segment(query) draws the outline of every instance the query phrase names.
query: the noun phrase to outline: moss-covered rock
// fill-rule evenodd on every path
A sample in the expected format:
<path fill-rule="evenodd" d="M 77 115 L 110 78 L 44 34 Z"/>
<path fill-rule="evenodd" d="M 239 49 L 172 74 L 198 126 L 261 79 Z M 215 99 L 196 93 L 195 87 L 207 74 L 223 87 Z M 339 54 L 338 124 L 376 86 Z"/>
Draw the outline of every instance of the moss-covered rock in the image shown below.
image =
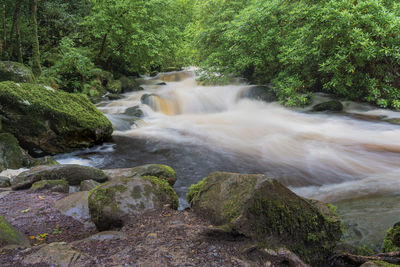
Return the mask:
<path fill-rule="evenodd" d="M 65 179 L 69 185 L 80 185 L 82 181 L 87 180 L 94 180 L 100 182 L 104 182 L 108 180 L 108 178 L 103 171 L 95 168 L 84 166 L 72 164 L 66 164 L 62 165 L 44 165 L 35 167 L 27 171 L 21 173 L 14 178 L 11 183 L 12 189 L 17 190 L 30 188 L 32 184 L 38 181 L 45 180 L 56 180 Z"/>
<path fill-rule="evenodd" d="M 117 94 L 108 94 L 107 97 L 109 100 L 118 100 L 123 98 L 121 95 Z"/>
<path fill-rule="evenodd" d="M 385 252 L 391 252 L 400 250 L 400 221 L 393 226 L 393 227 L 388 230 L 384 239 L 382 247 L 382 251 Z"/>
<path fill-rule="evenodd" d="M 0 176 L 0 188 L 10 187 L 11 186 L 10 179 L 7 177 Z"/>
<path fill-rule="evenodd" d="M 190 187 L 188 198 L 192 208 L 196 213 L 209 220 L 215 225 L 227 231 L 242 234 L 270 247 L 278 247 L 285 246 L 310 263 L 317 264 L 330 252 L 342 235 L 341 223 L 328 207 L 324 209 L 316 206 L 310 201 L 298 196 L 274 179 L 269 179 L 263 175 L 250 175 L 218 172 L 212 174 L 196 185 Z"/>
<path fill-rule="evenodd" d="M 369 261 L 361 265 L 360 267 L 393 267 L 400 266 L 396 264 L 392 264 L 384 261 L 380 261 L 376 260 L 377 261 Z"/>
<path fill-rule="evenodd" d="M 139 106 L 135 106 L 133 107 L 127 108 L 123 114 L 130 116 L 131 116 L 139 118 L 143 117 L 143 112 Z"/>
<path fill-rule="evenodd" d="M 313 106 L 312 110 L 316 112 L 327 111 L 335 112 L 339 112 L 343 110 L 343 105 L 340 101 L 336 100 L 333 100 L 325 102 Z"/>
<path fill-rule="evenodd" d="M 57 192 L 68 193 L 69 191 L 69 186 L 68 182 L 64 179 L 61 179 L 57 180 L 43 180 L 33 183 L 31 188 L 30 189 L 31 192 L 49 191 L 53 192 Z"/>
<path fill-rule="evenodd" d="M 139 176 L 153 176 L 166 181 L 172 186 L 176 183 L 177 177 L 175 171 L 170 167 L 166 165 L 158 164 L 147 164 L 132 168 L 112 169 L 103 171 L 112 179 L 119 178 L 129 178 Z"/>
<path fill-rule="evenodd" d="M 72 94 L 51 89 L 40 85 L 28 84 L 17 84 L 13 82 L 0 82 L 0 114 L 2 114 L 2 126 L 4 131 L 11 133 L 18 139 L 21 146 L 33 154 L 40 150 L 48 154 L 53 154 L 72 151 L 78 148 L 82 148 L 97 144 L 109 139 L 113 131 L 111 123 L 84 95 L 78 94 Z"/>
<path fill-rule="evenodd" d="M 5 61 L 0 61 L 0 82 L 5 81 L 10 81 L 27 83 L 31 83 L 35 82 L 35 77 L 30 69 L 22 64 L 17 62 Z"/>
<path fill-rule="evenodd" d="M 19 146 L 18 140 L 12 135 L 8 133 L 0 133 L 0 171 L 10 168 L 11 169 L 18 169 L 24 166 L 23 157 L 24 159 L 21 148 Z"/>
<path fill-rule="evenodd" d="M 29 247 L 29 240 L 22 234 L 16 229 L 7 221 L 3 218 L 5 217 L 0 216 L 0 247 L 8 245 L 19 245 L 27 247 Z"/>
<path fill-rule="evenodd" d="M 144 211 L 162 208 L 166 204 L 172 205 L 170 206 L 176 209 L 178 206 L 178 198 L 175 192 L 167 182 L 156 177 L 148 176 L 143 177 L 116 178 L 91 190 L 89 194 L 89 209 L 91 218 L 99 230 L 106 230 L 111 228 L 120 227 L 128 220 Z"/>
<path fill-rule="evenodd" d="M 125 92 L 138 91 L 143 90 L 143 89 L 136 80 L 135 77 L 128 77 L 124 76 L 119 79 L 121 81 L 122 87 L 122 91 Z"/>
<path fill-rule="evenodd" d="M 109 82 L 108 81 L 107 87 L 107 91 L 113 94 L 118 94 L 122 92 L 122 82 L 119 80 L 114 80 Z"/>
<path fill-rule="evenodd" d="M 85 180 L 81 182 L 80 186 L 80 190 L 83 191 L 89 191 L 96 187 L 100 185 L 100 183 L 95 181 L 96 180 Z"/>
<path fill-rule="evenodd" d="M 32 166 L 33 167 L 43 165 L 59 165 L 59 164 L 53 157 L 49 156 L 46 156 L 41 158 L 35 159 L 34 160 Z"/>

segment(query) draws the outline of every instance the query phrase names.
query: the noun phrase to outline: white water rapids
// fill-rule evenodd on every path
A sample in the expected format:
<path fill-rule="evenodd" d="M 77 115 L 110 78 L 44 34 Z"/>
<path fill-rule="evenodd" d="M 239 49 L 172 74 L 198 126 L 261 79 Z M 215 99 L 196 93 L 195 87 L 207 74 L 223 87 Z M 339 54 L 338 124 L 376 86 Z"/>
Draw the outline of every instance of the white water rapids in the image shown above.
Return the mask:
<path fill-rule="evenodd" d="M 164 141 L 182 146 L 195 144 L 228 154 L 236 155 L 240 159 L 265 167 L 265 173 L 279 180 L 300 195 L 331 202 L 347 199 L 353 199 L 365 196 L 395 194 L 400 193 L 400 126 L 377 120 L 359 120 L 351 114 L 368 118 L 373 117 L 400 118 L 400 113 L 374 109 L 370 107 L 349 102 L 344 103 L 346 114 L 335 114 L 313 113 L 306 110 L 291 110 L 283 107 L 276 103 L 269 103 L 243 98 L 244 92 L 251 87 L 243 84 L 224 86 L 198 86 L 192 71 L 162 74 L 153 79 L 142 79 L 144 91 L 128 93 L 124 99 L 111 102 L 99 108 L 110 118 L 116 128 L 116 135 Z M 144 112 L 144 117 L 129 128 L 126 127 L 126 118 L 121 115 L 126 109 L 138 105 Z M 140 103 L 143 94 L 155 94 L 147 98 L 147 105 Z M 155 85 L 161 81 L 166 81 L 167 85 Z"/>

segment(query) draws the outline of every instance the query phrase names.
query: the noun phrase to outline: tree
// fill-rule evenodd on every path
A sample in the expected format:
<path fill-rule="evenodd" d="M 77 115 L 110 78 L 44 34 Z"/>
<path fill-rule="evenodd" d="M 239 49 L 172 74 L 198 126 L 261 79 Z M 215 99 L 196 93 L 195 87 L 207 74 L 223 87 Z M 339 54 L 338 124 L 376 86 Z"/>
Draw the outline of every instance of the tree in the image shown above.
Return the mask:
<path fill-rule="evenodd" d="M 39 48 L 38 31 L 37 14 L 38 0 L 31 0 L 31 10 L 32 30 L 33 34 L 32 39 L 32 70 L 36 77 L 40 76 L 42 71 L 40 63 L 40 52 Z"/>

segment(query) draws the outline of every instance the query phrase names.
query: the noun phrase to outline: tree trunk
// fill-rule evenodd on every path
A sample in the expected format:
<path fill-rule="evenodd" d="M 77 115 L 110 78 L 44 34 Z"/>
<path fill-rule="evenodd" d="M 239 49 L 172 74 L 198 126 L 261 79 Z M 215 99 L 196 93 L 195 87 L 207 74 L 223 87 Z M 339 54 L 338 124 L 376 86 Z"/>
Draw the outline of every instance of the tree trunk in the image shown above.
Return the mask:
<path fill-rule="evenodd" d="M 3 51 L 5 52 L 7 48 L 7 33 L 6 16 L 6 7 L 4 3 L 3 6 L 3 19 L 2 17 L 3 23 Z"/>
<path fill-rule="evenodd" d="M 24 0 L 18 0 L 15 7 L 12 24 L 11 31 L 9 37 L 9 41 L 12 42 L 12 56 L 16 55 L 18 60 L 18 61 L 22 63 L 22 47 L 21 43 L 20 26 L 20 20 L 21 8 L 23 1 Z M 13 42 L 14 31 L 17 41 Z"/>
<path fill-rule="evenodd" d="M 22 44 L 20 28 L 20 17 L 19 15 L 17 22 L 16 28 L 17 40 L 17 54 L 18 62 L 23 63 L 22 48 Z"/>
<path fill-rule="evenodd" d="M 13 39 L 13 35 L 16 29 L 16 25 L 18 21 L 20 14 L 21 7 L 23 0 L 17 0 L 16 5 L 15 7 L 12 21 L 12 25 L 11 30 L 9 34 L 9 40 L 11 41 Z"/>
<path fill-rule="evenodd" d="M 38 0 L 31 0 L 31 9 L 32 28 L 33 32 L 32 45 L 32 70 L 35 76 L 38 77 L 41 75 L 40 55 L 39 46 L 38 34 L 37 15 L 37 10 Z"/>
<path fill-rule="evenodd" d="M 105 50 L 107 39 L 108 33 L 106 33 L 103 38 L 101 48 L 99 52 L 97 57 L 100 58 L 103 54 Z"/>

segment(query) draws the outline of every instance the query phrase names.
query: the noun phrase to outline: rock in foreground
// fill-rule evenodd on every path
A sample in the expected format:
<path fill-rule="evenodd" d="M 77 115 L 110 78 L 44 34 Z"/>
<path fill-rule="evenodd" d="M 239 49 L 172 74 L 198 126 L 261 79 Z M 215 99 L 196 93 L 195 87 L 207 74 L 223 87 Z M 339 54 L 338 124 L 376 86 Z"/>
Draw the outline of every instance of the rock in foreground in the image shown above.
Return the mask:
<path fill-rule="evenodd" d="M 5 245 L 19 245 L 27 247 L 29 246 L 29 240 L 22 234 L 17 230 L 8 222 L 1 216 L 0 217 L 0 247 L 4 246 Z"/>
<path fill-rule="evenodd" d="M 99 182 L 104 182 L 108 180 L 108 178 L 103 171 L 95 168 L 84 166 L 72 164 L 66 164 L 62 165 L 44 165 L 35 167 L 27 171 L 23 172 L 14 178 L 11 183 L 13 190 L 17 190 L 30 188 L 32 185 L 34 183 L 41 180 L 56 180 L 65 179 L 69 185 L 80 185 L 82 181 L 87 180 L 93 180 Z"/>
<path fill-rule="evenodd" d="M 227 231 L 244 235 L 272 247 L 285 246 L 294 252 L 307 262 L 318 264 L 332 249 L 341 236 L 341 223 L 327 207 L 324 214 L 321 208 L 314 205 L 309 201 L 298 196 L 277 181 L 262 175 L 250 175 L 218 172 L 212 174 L 196 185 L 191 186 L 188 198 L 192 208 L 195 212 L 223 229 Z"/>
<path fill-rule="evenodd" d="M 115 178 L 110 181 L 91 190 L 89 196 L 89 209 L 91 218 L 99 230 L 104 230 L 121 227 L 130 217 L 139 215 L 143 211 L 161 208 L 166 204 L 170 205 L 175 210 L 178 206 L 178 198 L 175 192 L 167 182 L 156 177 L 149 176 L 143 177 L 121 178 Z"/>
<path fill-rule="evenodd" d="M 18 139 L 21 146 L 26 149 L 32 154 L 38 154 L 38 151 L 42 151 L 47 154 L 53 154 L 67 152 L 80 148 L 84 148 L 108 140 L 111 136 L 113 129 L 109 120 L 88 100 L 86 96 L 79 94 L 71 94 L 60 91 L 56 91 L 51 88 L 33 84 L 19 84 L 12 82 L 0 82 L 0 112 L 3 116 L 2 121 L 3 130 L 11 133 Z"/>

